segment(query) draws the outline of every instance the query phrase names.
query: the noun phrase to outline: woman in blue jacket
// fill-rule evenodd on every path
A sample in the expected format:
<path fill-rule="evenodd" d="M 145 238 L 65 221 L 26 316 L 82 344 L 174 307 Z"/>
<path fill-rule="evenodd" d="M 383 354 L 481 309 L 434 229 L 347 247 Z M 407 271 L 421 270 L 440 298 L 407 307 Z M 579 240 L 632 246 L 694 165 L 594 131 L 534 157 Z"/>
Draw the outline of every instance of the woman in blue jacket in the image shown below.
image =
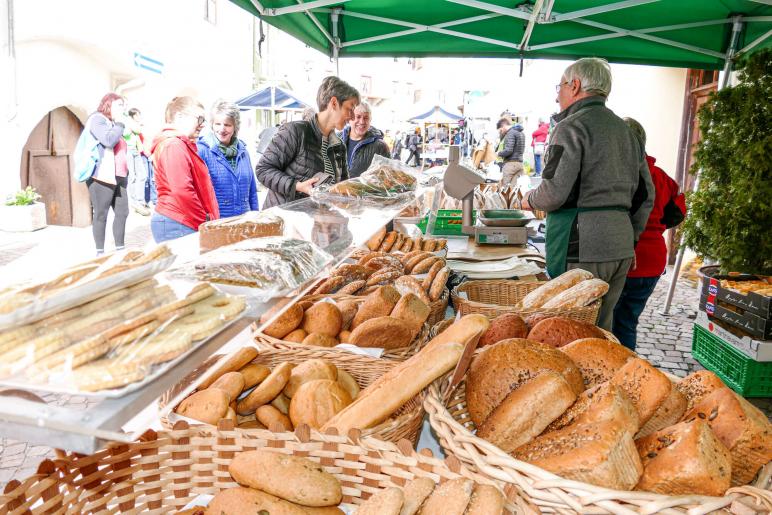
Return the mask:
<path fill-rule="evenodd" d="M 199 138 L 197 143 L 199 155 L 207 165 L 218 203 L 221 218 L 236 216 L 251 210 L 258 211 L 257 184 L 245 143 L 237 138 L 240 122 L 239 107 L 232 103 L 220 100 L 215 103 L 211 111 L 211 132 Z"/>

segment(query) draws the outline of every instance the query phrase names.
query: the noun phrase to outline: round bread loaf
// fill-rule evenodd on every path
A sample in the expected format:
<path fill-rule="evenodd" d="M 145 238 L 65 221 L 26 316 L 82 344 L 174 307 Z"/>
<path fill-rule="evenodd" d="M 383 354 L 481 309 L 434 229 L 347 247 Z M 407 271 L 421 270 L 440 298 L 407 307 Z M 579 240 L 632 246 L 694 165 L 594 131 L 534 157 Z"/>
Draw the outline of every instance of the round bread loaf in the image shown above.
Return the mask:
<path fill-rule="evenodd" d="M 343 322 L 342 315 L 337 306 L 333 303 L 324 301 L 319 301 L 304 312 L 302 327 L 308 334 L 316 333 L 323 334 L 334 337 L 340 332 Z"/>
<path fill-rule="evenodd" d="M 302 384 L 291 399 L 289 413 L 290 419 L 295 427 L 302 423 L 306 424 L 315 429 L 319 429 L 329 420 L 352 402 L 351 396 L 342 385 L 335 381 L 321 379 L 307 382 Z"/>
<path fill-rule="evenodd" d="M 302 343 L 309 334 L 304 330 L 299 328 L 286 335 L 282 339 L 285 341 L 297 343 Z"/>
<path fill-rule="evenodd" d="M 284 388 L 283 393 L 291 399 L 303 383 L 313 380 L 326 379 L 336 381 L 338 376 L 338 370 L 334 365 L 321 359 L 312 359 L 301 363 L 292 369 L 289 380 Z"/>
<path fill-rule="evenodd" d="M 610 380 L 613 376 L 630 358 L 635 358 L 636 354 L 622 345 L 605 339 L 593 338 L 583 338 L 572 342 L 560 348 L 578 367 L 583 377 L 586 389 Z"/>
<path fill-rule="evenodd" d="M 579 370 L 570 358 L 558 350 L 540 343 L 524 339 L 507 339 L 484 348 L 472 361 L 466 381 L 466 395 L 468 411 L 473 422 L 478 427 L 486 420 L 489 415 L 511 391 L 543 371 L 552 370 L 561 374 L 574 392 L 578 395 L 584 390 L 583 379 Z"/>
<path fill-rule="evenodd" d="M 326 334 L 318 333 L 310 333 L 305 337 L 301 343 L 304 345 L 310 345 L 322 347 L 334 347 L 340 343 L 335 336 L 330 336 Z"/>
<path fill-rule="evenodd" d="M 584 338 L 599 338 L 603 339 L 605 336 L 601 329 L 591 324 L 564 317 L 552 317 L 543 320 L 534 325 L 528 334 L 527 339 L 540 342 L 555 347 L 561 347 L 576 340 Z"/>
<path fill-rule="evenodd" d="M 528 333 L 528 328 L 522 318 L 516 314 L 512 313 L 508 313 L 499 316 L 491 320 L 490 326 L 480 340 L 479 346 L 484 347 L 505 339 L 518 338 L 525 338 Z"/>
<path fill-rule="evenodd" d="M 303 319 L 304 311 L 302 307 L 297 304 L 291 306 L 267 327 L 263 331 L 266 335 L 280 339 L 287 335 L 298 327 Z"/>
<path fill-rule="evenodd" d="M 349 343 L 362 347 L 394 349 L 405 347 L 409 345 L 413 336 L 413 331 L 410 325 L 403 320 L 389 316 L 385 316 L 367 320 L 352 331 L 349 338 Z"/>

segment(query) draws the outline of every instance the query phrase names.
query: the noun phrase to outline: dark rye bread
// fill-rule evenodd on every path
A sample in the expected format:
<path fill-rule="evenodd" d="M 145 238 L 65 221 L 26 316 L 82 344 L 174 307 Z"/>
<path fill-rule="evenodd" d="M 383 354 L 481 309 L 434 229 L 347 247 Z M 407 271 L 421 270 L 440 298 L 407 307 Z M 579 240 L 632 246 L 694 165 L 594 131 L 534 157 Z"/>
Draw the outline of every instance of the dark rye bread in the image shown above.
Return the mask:
<path fill-rule="evenodd" d="M 634 442 L 628 430 L 619 422 L 608 421 L 596 423 L 572 426 L 550 433 L 542 435 L 516 450 L 512 455 L 516 458 L 547 470 L 563 478 L 589 483 L 598 486 L 620 490 L 630 490 L 637 484 L 643 470 Z"/>
<path fill-rule="evenodd" d="M 691 410 L 693 406 L 715 390 L 726 386 L 720 378 L 715 374 L 707 370 L 702 370 L 691 373 L 676 383 L 678 390 L 683 393 L 687 400 L 687 410 Z"/>
<path fill-rule="evenodd" d="M 581 371 L 586 389 L 590 388 L 610 380 L 617 371 L 630 359 L 636 357 L 636 354 L 622 345 L 606 339 L 596 338 L 582 338 L 574 341 L 560 348 L 561 351 L 568 355 Z"/>
<path fill-rule="evenodd" d="M 697 495 L 722 496 L 730 486 L 731 478 L 731 456 L 729 450 L 715 435 L 706 421 L 696 417 L 689 422 L 683 422 L 663 429 L 635 441 L 644 470 L 636 489 L 667 495 Z"/>
<path fill-rule="evenodd" d="M 579 370 L 569 357 L 558 350 L 546 345 L 524 339 L 507 339 L 486 347 L 476 355 L 471 364 L 466 382 L 466 391 L 467 407 L 472 420 L 478 428 L 509 393 L 530 379 L 545 371 L 551 370 L 561 374 L 577 396 L 584 390 L 583 380 Z"/>

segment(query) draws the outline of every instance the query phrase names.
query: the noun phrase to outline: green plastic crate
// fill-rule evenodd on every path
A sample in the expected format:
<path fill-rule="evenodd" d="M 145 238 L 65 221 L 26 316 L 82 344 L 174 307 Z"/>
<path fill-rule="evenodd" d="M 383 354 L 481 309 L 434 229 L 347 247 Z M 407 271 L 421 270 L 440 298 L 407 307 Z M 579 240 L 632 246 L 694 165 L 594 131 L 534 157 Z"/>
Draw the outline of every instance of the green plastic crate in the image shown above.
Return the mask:
<path fill-rule="evenodd" d="M 462 210 L 438 210 L 434 230 L 433 235 L 446 236 L 462 235 Z M 417 226 L 425 235 L 429 221 L 429 215 L 426 215 Z M 477 211 L 473 209 L 472 216 L 472 220 L 473 226 L 476 221 Z"/>
<path fill-rule="evenodd" d="M 692 354 L 705 368 L 715 373 L 730 387 L 738 393 L 745 397 L 772 397 L 772 362 L 758 362 L 749 357 L 716 335 L 699 325 L 694 324 L 693 331 Z"/>

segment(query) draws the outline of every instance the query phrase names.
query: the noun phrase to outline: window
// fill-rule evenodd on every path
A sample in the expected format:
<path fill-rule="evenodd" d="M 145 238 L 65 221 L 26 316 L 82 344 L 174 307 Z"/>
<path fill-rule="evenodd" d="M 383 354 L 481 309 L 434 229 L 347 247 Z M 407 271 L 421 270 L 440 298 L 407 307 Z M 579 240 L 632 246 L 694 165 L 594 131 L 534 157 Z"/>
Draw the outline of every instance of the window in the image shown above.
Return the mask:
<path fill-rule="evenodd" d="M 204 19 L 210 23 L 216 26 L 216 0 L 204 0 L 205 4 L 205 14 Z"/>

